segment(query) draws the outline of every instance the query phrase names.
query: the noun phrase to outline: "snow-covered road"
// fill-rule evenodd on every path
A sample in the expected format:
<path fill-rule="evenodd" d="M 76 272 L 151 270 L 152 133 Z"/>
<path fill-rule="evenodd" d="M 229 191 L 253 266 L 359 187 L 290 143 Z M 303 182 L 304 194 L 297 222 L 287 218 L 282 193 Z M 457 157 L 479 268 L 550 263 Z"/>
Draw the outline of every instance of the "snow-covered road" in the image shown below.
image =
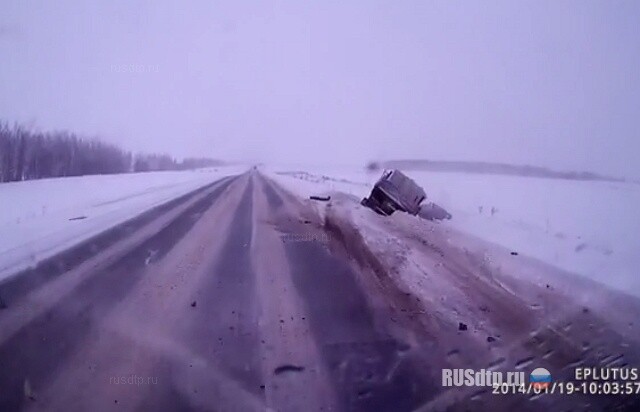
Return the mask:
<path fill-rule="evenodd" d="M 0 184 L 0 280 L 21 270 L 34 266 L 41 261 L 154 207 L 185 194 L 225 176 L 236 174 L 247 167 L 222 167 L 217 168 L 172 172 L 157 172 L 111 175 L 102 175 L 49 179 Z"/>
<path fill-rule="evenodd" d="M 53 257 L 48 263 L 0 282 L 0 410 L 279 410 L 411 411 L 470 410 L 565 410 L 588 404 L 594 410 L 639 410 L 638 396 L 601 397 L 576 394 L 569 396 L 492 395 L 492 388 L 442 387 L 442 368 L 530 372 L 539 366 L 549 370 L 557 382 L 571 380 L 575 367 L 618 367 L 640 365 L 640 299 L 467 233 L 448 223 L 426 221 L 401 213 L 385 218 L 358 204 L 366 183 L 307 174 L 267 174 L 255 170 L 211 182 L 212 174 L 193 185 L 200 188 L 159 207 Z M 306 191 L 331 190 L 344 186 L 343 192 L 331 191 L 331 201 L 316 201 L 300 195 Z M 145 196 L 133 190 L 130 194 L 96 202 L 111 204 Z M 72 223 L 89 219 L 71 220 L 78 211 L 60 207 L 59 215 Z"/>

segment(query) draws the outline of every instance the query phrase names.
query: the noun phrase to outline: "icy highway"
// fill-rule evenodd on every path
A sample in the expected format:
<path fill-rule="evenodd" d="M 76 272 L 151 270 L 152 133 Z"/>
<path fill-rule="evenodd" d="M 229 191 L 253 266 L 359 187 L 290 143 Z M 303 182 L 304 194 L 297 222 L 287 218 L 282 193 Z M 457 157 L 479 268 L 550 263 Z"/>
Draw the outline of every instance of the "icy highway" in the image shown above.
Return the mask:
<path fill-rule="evenodd" d="M 569 377 L 576 366 L 638 365 L 637 326 L 619 317 L 619 326 L 610 324 L 587 302 L 570 302 L 542 287 L 544 311 L 515 299 L 519 284 L 487 285 L 473 277 L 464 256 L 426 242 L 417 244 L 449 272 L 462 298 L 455 302 L 456 310 L 476 316 L 464 322 L 445 323 L 439 298 L 455 298 L 433 280 L 433 301 L 422 301 L 407 291 L 393 290 L 386 268 L 377 265 L 335 220 L 329 224 L 307 200 L 297 198 L 255 170 L 225 178 L 141 215 L 0 284 L 0 410 L 57 410 L 80 411 L 136 410 L 281 411 L 385 411 L 490 409 L 495 410 L 539 410 L 543 408 L 601 409 L 638 407 L 638 396 L 528 395 L 494 395 L 491 388 L 443 388 L 441 368 L 463 367 L 526 371 L 527 376 L 535 366 L 546 366 L 556 378 Z M 491 339 L 471 327 L 491 322 L 502 327 Z M 619 312 L 638 313 L 637 301 L 617 300 Z"/>

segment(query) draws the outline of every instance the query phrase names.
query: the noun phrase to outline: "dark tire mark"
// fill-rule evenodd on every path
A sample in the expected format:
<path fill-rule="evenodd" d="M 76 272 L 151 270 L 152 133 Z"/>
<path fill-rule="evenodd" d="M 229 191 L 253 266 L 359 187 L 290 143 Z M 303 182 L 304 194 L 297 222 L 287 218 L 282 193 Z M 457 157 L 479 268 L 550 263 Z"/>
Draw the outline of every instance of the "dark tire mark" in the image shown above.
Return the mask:
<path fill-rule="evenodd" d="M 347 264 L 330 255 L 327 249 L 316 242 L 286 243 L 286 252 L 291 265 L 294 284 L 307 305 L 312 330 L 330 374 L 340 402 L 347 411 L 409 411 L 424 403 L 429 392 L 425 381 L 416 371 L 413 364 L 405 356 L 407 344 L 398 341 L 385 330 L 376 330 L 372 309 L 355 279 L 355 275 Z"/>
<path fill-rule="evenodd" d="M 411 313 L 419 313 L 423 310 L 416 296 L 403 290 L 393 281 L 393 277 L 388 272 L 383 262 L 367 245 L 361 234 L 353 224 L 331 212 L 325 215 L 324 229 L 332 236 L 330 246 L 332 253 L 344 259 L 353 259 L 363 272 L 370 273 L 377 278 L 384 289 L 384 299 L 405 310 L 397 314 L 397 318 L 405 327 L 414 331 L 424 342 L 435 343 L 437 337 L 425 331 L 424 327 L 412 319 Z"/>
<path fill-rule="evenodd" d="M 272 208 L 280 208 L 283 204 L 283 199 L 274 189 L 269 181 L 261 177 L 262 182 L 263 182 L 262 186 L 267 199 L 268 204 Z"/>
<path fill-rule="evenodd" d="M 126 295 L 141 278 L 148 250 L 157 250 L 156 259 L 161 259 L 193 226 L 197 220 L 193 219 L 193 214 L 208 209 L 231 182 L 230 180 L 222 184 L 205 197 L 198 201 L 152 237 L 110 266 L 96 271 L 92 276 L 82 281 L 65 300 L 22 327 L 19 331 L 0 347 L 0 410 L 20 410 L 26 400 L 23 394 L 24 381 L 28 378 L 33 388 L 41 388 L 54 376 L 82 342 L 93 326 L 95 320 L 102 318 Z"/>
<path fill-rule="evenodd" d="M 153 389 L 147 391 L 147 395 L 138 406 L 136 405 L 135 410 L 139 411 L 190 411 L 194 410 L 194 406 L 190 401 L 189 395 L 182 392 L 177 389 L 172 381 L 173 377 L 170 361 L 165 358 L 158 358 L 154 368 L 153 374 L 158 376 L 157 383 L 150 387 Z M 134 410 L 133 408 L 122 408 L 125 410 Z"/>
<path fill-rule="evenodd" d="M 252 238 L 253 180 L 249 181 L 233 219 L 228 236 L 215 266 L 210 269 L 211 276 L 203 283 L 196 299 L 198 303 L 190 323 L 189 330 L 193 332 L 189 339 L 193 347 L 217 368 L 219 367 L 248 391 L 260 397 L 265 395 L 258 389 L 262 379 L 260 356 L 259 327 L 257 323 L 259 316 L 256 298 L 256 276 L 251 265 L 250 247 Z"/>
<path fill-rule="evenodd" d="M 305 367 L 295 365 L 291 365 L 287 364 L 288 365 L 283 365 L 279 366 L 273 371 L 274 375 L 279 375 L 285 373 L 294 372 L 301 372 L 305 370 Z"/>

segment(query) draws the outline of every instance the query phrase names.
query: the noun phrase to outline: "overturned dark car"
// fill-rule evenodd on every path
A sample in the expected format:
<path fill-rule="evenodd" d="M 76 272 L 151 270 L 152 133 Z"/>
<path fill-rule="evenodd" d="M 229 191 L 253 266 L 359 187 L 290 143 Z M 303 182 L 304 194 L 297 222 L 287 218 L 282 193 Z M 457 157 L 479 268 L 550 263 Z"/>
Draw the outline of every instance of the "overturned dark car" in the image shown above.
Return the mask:
<path fill-rule="evenodd" d="M 422 202 L 426 199 L 426 194 L 423 188 L 416 184 L 413 180 L 397 169 L 384 171 L 381 177 L 374 186 L 369 197 L 362 199 L 361 204 L 369 208 L 382 215 L 388 216 L 399 210 L 414 215 L 418 215 L 426 219 L 433 220 L 450 219 L 451 215 L 445 210 L 432 202 L 422 206 Z"/>
<path fill-rule="evenodd" d="M 425 191 L 411 179 L 398 170 L 390 170 L 384 172 L 382 176 L 376 183 L 369 197 L 362 200 L 361 204 L 383 215 L 390 215 L 399 210 L 415 215 L 420 211 L 420 204 L 426 197 Z"/>

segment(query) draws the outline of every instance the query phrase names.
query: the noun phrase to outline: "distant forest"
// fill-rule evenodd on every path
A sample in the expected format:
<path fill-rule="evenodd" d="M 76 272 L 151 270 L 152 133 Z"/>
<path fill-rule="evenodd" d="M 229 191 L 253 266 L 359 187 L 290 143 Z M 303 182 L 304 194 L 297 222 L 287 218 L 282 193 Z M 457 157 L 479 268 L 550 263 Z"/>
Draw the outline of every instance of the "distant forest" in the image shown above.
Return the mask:
<path fill-rule="evenodd" d="M 114 145 L 103 142 L 97 139 L 81 137 L 73 133 L 62 131 L 46 132 L 32 131 L 18 124 L 12 126 L 0 120 L 0 182 L 7 182 L 56 177 L 76 176 L 98 174 L 108 174 L 168 170 L 181 170 L 221 165 L 221 161 L 205 158 L 189 158 L 179 161 L 168 155 L 160 154 L 133 154 Z"/>

